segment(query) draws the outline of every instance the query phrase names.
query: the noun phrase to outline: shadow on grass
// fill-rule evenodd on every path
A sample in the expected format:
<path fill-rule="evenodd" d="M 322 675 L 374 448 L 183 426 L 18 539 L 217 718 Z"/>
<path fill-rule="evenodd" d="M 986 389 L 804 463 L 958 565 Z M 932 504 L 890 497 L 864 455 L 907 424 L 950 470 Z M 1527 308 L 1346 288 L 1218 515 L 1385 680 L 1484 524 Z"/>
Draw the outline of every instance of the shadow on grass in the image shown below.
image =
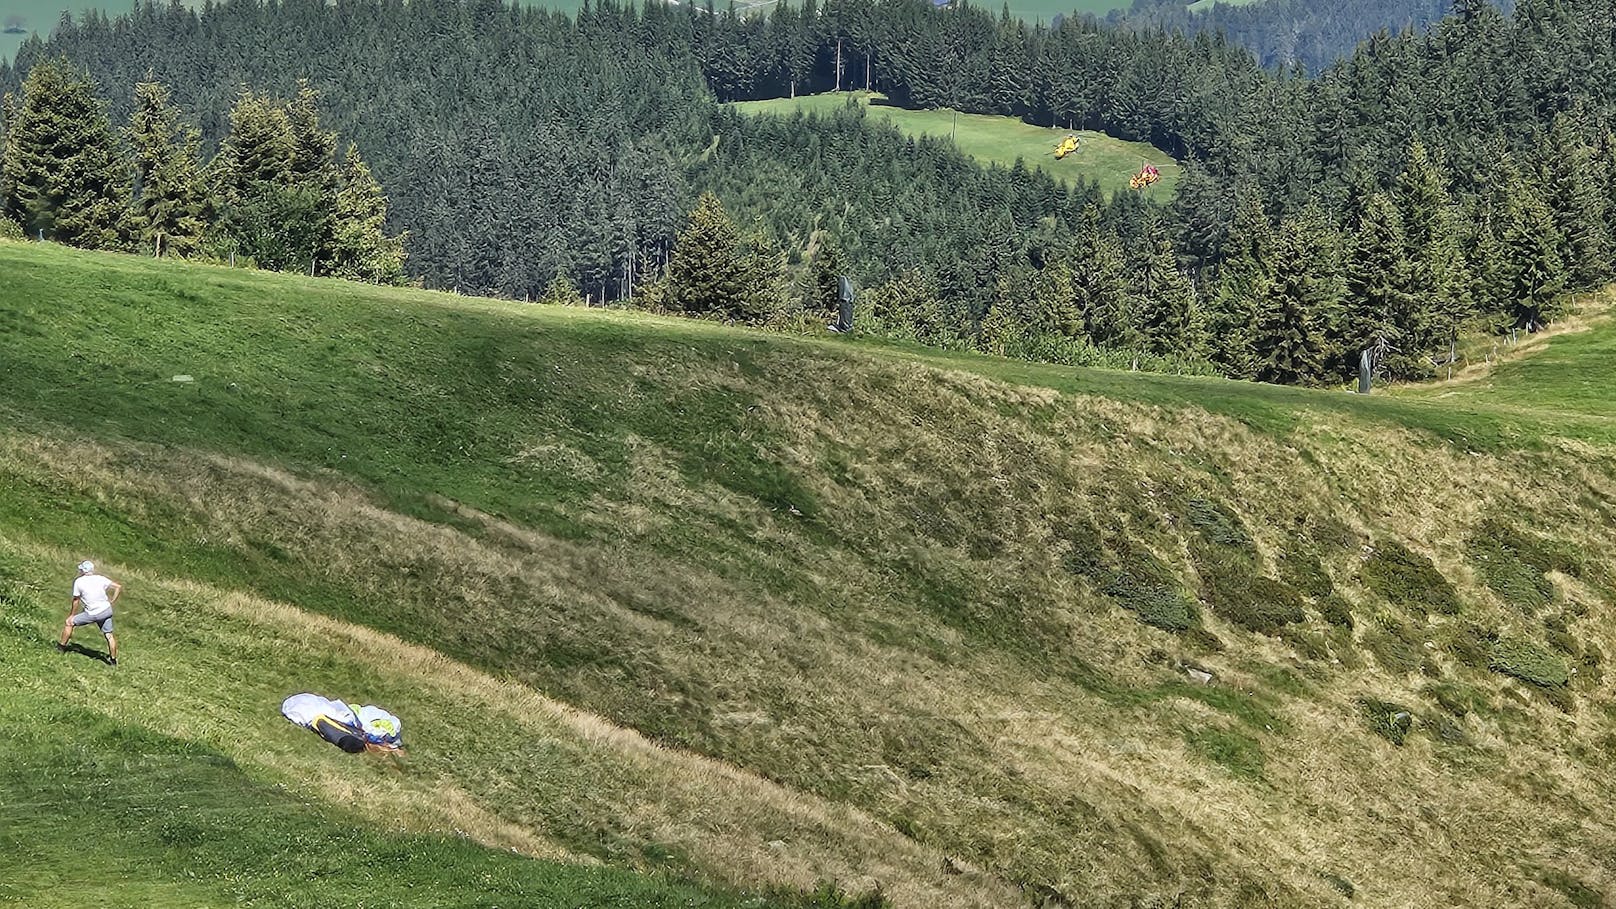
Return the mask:
<path fill-rule="evenodd" d="M 77 654 L 103 663 L 110 661 L 110 653 L 86 647 L 76 642 L 69 642 L 61 652 Z"/>

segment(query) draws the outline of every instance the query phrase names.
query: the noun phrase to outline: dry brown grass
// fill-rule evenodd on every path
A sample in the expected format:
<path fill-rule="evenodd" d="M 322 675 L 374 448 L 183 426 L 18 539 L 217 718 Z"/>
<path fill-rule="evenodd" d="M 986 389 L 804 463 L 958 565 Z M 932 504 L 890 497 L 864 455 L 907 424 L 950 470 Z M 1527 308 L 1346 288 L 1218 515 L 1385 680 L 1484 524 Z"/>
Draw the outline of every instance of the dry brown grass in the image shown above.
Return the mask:
<path fill-rule="evenodd" d="M 1606 562 L 1616 555 L 1587 502 L 1616 500 L 1613 453 L 1574 443 L 1541 453 L 1467 454 L 1385 426 L 1311 415 L 1283 439 L 1213 415 L 998 385 L 974 376 L 876 362 L 849 374 L 807 357 L 764 399 L 762 419 L 780 435 L 764 456 L 789 465 L 817 499 L 813 534 L 798 516 L 686 478 L 652 442 L 636 444 L 628 492 L 578 509 L 596 539 L 567 542 L 446 499 L 466 530 L 404 517 L 343 482 L 221 457 L 14 432 L 0 444 L 1 471 L 72 495 L 101 496 L 128 512 L 171 508 L 197 538 L 247 551 L 273 544 L 297 569 L 360 597 L 359 614 L 391 635 L 248 596 L 174 582 L 174 589 L 312 654 L 331 640 L 364 654 L 373 674 L 428 713 L 488 712 L 535 740 L 568 742 L 573 767 L 611 767 L 596 779 L 580 771 L 577 815 L 608 819 L 641 840 L 679 843 L 703 872 L 728 881 L 807 883 L 818 877 L 878 880 L 900 905 L 1011 905 L 1010 881 L 1054 889 L 1080 905 L 1343 905 L 1325 874 L 1350 880 L 1362 906 L 1562 905 L 1532 870 L 1552 867 L 1616 895 L 1616 799 L 1592 758 L 1613 734 L 1614 677 L 1581 691 L 1569 717 L 1520 684 L 1434 657 L 1443 672 L 1479 690 L 1493 708 L 1461 720 L 1469 744 L 1439 743 L 1425 727 L 1398 749 L 1363 725 L 1356 700 L 1369 696 L 1436 714 L 1418 678 L 1308 657 L 1284 640 L 1247 633 L 1202 609 L 1221 651 L 1140 624 L 1062 567 L 1065 520 L 1116 521 L 1192 580 L 1184 502 L 1198 496 L 1224 503 L 1244 521 L 1267 571 L 1323 519 L 1428 556 L 1460 591 L 1466 620 L 1517 630 L 1525 623 L 1478 580 L 1464 553 L 1469 532 L 1486 514 L 1513 514 Z M 558 849 L 545 808 L 508 789 L 511 764 L 494 762 L 400 794 L 424 825 L 472 827 L 479 838 L 539 854 Z M 1217 727 L 1251 738 L 1264 756 L 1261 780 L 1243 779 L 1186 748 L 1185 731 Z M 1357 578 L 1362 552 L 1332 543 L 1320 560 L 1364 626 L 1381 606 Z M 1275 723 L 1254 722 L 1181 687 L 1183 660 L 1216 670 L 1220 695 L 1251 691 Z M 1616 611 L 1591 587 L 1575 635 L 1616 656 Z M 546 655 L 574 632 L 619 659 L 556 668 Z M 443 652 L 493 654 L 508 680 L 448 659 Z M 963 616 L 943 614 L 925 584 L 960 590 Z M 673 544 L 688 534 L 726 544 L 687 558 Z M 669 381 L 738 382 L 730 372 L 696 379 L 671 369 Z M 942 875 L 943 854 L 983 874 Z M 624 726 L 635 726 L 693 750 L 669 749 Z M 1452 619 L 1435 617 L 1424 629 L 1434 638 Z"/>

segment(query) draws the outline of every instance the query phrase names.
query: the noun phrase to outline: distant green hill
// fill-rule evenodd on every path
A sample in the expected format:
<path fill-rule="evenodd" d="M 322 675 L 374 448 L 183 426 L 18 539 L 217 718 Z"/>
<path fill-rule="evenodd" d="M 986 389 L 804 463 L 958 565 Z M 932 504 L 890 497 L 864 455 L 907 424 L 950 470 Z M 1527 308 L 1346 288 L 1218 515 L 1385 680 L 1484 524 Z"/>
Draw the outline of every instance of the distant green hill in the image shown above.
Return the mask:
<path fill-rule="evenodd" d="M 114 13 L 126 12 L 126 6 L 103 4 L 94 0 L 0 0 L 0 29 L 7 29 L 14 17 L 21 20 L 18 26 L 27 31 L 15 34 L 0 32 L 0 58 L 13 59 L 27 34 L 36 31 L 45 36 L 55 27 L 64 9 L 77 15 L 91 9 L 102 9 Z M 1114 9 L 1126 9 L 1128 4 L 1107 0 L 1018 0 L 1009 7 L 1013 15 L 1031 22 L 1050 22 L 1055 15 L 1070 15 L 1074 12 L 1102 15 Z M 582 6 L 580 0 L 545 0 L 527 5 L 573 14 Z M 738 8 L 763 13 L 774 4 L 754 1 L 737 3 Z"/>
<path fill-rule="evenodd" d="M 1031 23 L 1049 23 L 1057 16 L 1071 16 L 1075 13 L 1102 16 L 1115 10 L 1126 10 L 1132 4 L 1118 0 L 1009 0 L 1008 7 L 1011 15 Z M 743 9 L 768 9 L 773 3 L 752 1 L 738 4 Z M 1000 7 L 989 4 L 972 3 L 973 6 L 984 6 L 997 14 Z"/>
<path fill-rule="evenodd" d="M 1147 163 L 1155 164 L 1163 174 L 1160 182 L 1145 192 L 1164 198 L 1171 196 L 1181 175 L 1181 167 L 1165 153 L 1145 143 L 1128 142 L 1090 131 L 1054 129 L 1035 126 L 1013 117 L 959 113 L 947 109 L 911 110 L 885 105 L 879 93 L 845 92 L 735 103 L 735 108 L 752 113 L 787 114 L 799 110 L 823 114 L 838 109 L 852 100 L 868 105 L 871 118 L 884 118 L 910 136 L 950 137 L 960 151 L 984 163 L 1010 167 L 1020 158 L 1030 168 L 1038 168 L 1070 184 L 1079 180 L 1097 181 L 1104 192 L 1128 191 L 1129 179 Z M 1079 151 L 1058 160 L 1053 155 L 1056 145 L 1066 136 L 1076 134 L 1080 140 Z"/>
<path fill-rule="evenodd" d="M 838 338 L 800 338 L 628 313 L 545 307 L 0 242 L 0 905 L 790 906 L 737 894 L 835 880 L 851 893 L 880 889 L 894 906 L 1167 905 L 1241 906 L 1603 905 L 1616 896 L 1616 671 L 1616 547 L 1607 531 L 1616 467 L 1611 415 L 1584 383 L 1610 383 L 1614 330 L 1601 314 L 1476 384 L 1364 397 L 1233 382 L 1050 367 Z M 404 717 L 410 756 L 399 764 L 343 755 L 278 717 L 279 699 L 298 689 L 379 702 Z M 74 563 L 91 556 L 126 583 L 120 668 L 52 649 Z"/>

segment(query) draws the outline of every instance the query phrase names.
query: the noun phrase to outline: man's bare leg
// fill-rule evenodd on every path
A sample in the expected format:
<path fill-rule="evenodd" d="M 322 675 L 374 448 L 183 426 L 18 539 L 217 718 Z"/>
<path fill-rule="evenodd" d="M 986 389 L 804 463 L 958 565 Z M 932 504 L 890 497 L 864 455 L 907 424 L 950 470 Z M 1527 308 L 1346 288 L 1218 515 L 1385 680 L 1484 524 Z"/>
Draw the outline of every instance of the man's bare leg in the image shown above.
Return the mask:
<path fill-rule="evenodd" d="M 73 625 L 69 622 L 64 624 L 63 630 L 58 642 L 59 647 L 65 647 L 68 643 L 73 630 Z"/>
<path fill-rule="evenodd" d="M 108 633 L 105 636 L 109 646 L 111 660 L 116 663 L 118 647 L 116 638 L 114 634 Z"/>

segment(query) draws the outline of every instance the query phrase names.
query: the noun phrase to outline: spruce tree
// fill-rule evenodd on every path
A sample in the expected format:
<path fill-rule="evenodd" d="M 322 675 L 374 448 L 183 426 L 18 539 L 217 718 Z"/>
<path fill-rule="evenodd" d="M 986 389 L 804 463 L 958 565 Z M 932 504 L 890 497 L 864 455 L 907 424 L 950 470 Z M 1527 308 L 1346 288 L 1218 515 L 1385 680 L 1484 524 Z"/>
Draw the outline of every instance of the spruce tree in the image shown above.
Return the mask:
<path fill-rule="evenodd" d="M 803 298 L 804 309 L 823 317 L 832 317 L 838 312 L 840 297 L 839 277 L 847 271 L 839 243 L 827 231 L 819 231 L 816 237 L 817 242 L 806 276 Z"/>
<path fill-rule="evenodd" d="M 1063 254 L 1071 272 L 1075 305 L 1082 318 L 1084 333 L 1091 342 L 1097 345 L 1127 346 L 1137 342 L 1138 336 L 1128 291 L 1126 260 L 1120 243 L 1112 232 L 1102 224 L 1098 208 L 1091 206 L 1084 211 L 1076 228 L 1074 244 Z"/>
<path fill-rule="evenodd" d="M 1234 221 L 1224 245 L 1225 257 L 1219 267 L 1206 314 L 1210 353 L 1225 375 L 1234 378 L 1255 378 L 1260 367 L 1260 352 L 1257 346 L 1258 303 L 1267 295 L 1273 276 L 1275 239 L 1272 225 L 1253 192 L 1245 191 L 1236 204 Z"/>
<path fill-rule="evenodd" d="M 878 332 L 888 336 L 935 346 L 955 346 L 959 340 L 959 335 L 948 315 L 935 279 L 915 271 L 905 271 L 866 292 L 870 319 Z"/>
<path fill-rule="evenodd" d="M 87 248 L 114 248 L 125 244 L 128 215 L 123 164 L 111 125 L 90 79 L 63 58 L 36 63 L 22 84 L 20 99 L 8 95 L 4 108 L 6 125 L 4 156 L 0 163 L 0 189 L 4 213 L 18 223 L 27 234 Z"/>
<path fill-rule="evenodd" d="M 577 306 L 583 306 L 585 302 L 581 294 L 567 275 L 563 272 L 558 271 L 552 279 L 536 302 L 550 305 Z"/>
<path fill-rule="evenodd" d="M 1034 333 L 1027 323 L 1027 314 L 1022 300 L 1018 299 L 1001 280 L 995 299 L 981 320 L 973 340 L 973 345 L 979 352 L 1002 357 L 1024 357 L 1028 346 L 1027 340 Z"/>
<path fill-rule="evenodd" d="M 286 185 L 290 183 L 297 144 L 286 110 L 270 96 L 244 91 L 229 111 L 229 128 L 210 167 L 210 174 L 217 196 L 226 204 L 237 204 L 262 184 Z"/>
<path fill-rule="evenodd" d="M 667 301 L 671 308 L 693 315 L 716 314 L 727 315 L 744 311 L 748 297 L 747 264 L 742 258 L 738 232 L 720 201 L 710 192 L 702 195 L 690 215 L 686 226 L 677 237 L 668 267 Z"/>
<path fill-rule="evenodd" d="M 1149 241 L 1152 247 L 1136 271 L 1135 284 L 1136 308 L 1139 313 L 1144 344 L 1151 352 L 1165 356 L 1195 357 L 1202 354 L 1195 324 L 1197 309 L 1194 287 L 1178 267 L 1177 256 L 1163 226 L 1159 222 L 1152 227 Z"/>
<path fill-rule="evenodd" d="M 405 236 L 388 236 L 386 228 L 388 202 L 354 144 L 349 144 L 338 177 L 338 186 L 333 203 L 331 240 L 328 273 L 338 277 L 384 284 L 398 283 L 402 280 L 405 255 Z"/>
<path fill-rule="evenodd" d="M 1383 342 L 1400 351 L 1398 364 L 1406 364 L 1413 351 L 1403 348 L 1416 305 L 1410 286 L 1412 272 L 1401 216 L 1390 198 L 1382 192 L 1368 198 L 1358 224 L 1346 270 L 1347 309 L 1343 340 L 1348 361 L 1354 364 L 1360 350 L 1377 346 Z"/>
<path fill-rule="evenodd" d="M 131 224 L 139 249 L 183 256 L 194 254 L 206 232 L 209 200 L 200 167 L 201 134 L 197 128 L 183 122 L 164 85 L 149 78 L 135 86 L 135 108 L 126 134 L 133 157 Z"/>
<path fill-rule="evenodd" d="M 297 94 L 285 106 L 292 142 L 289 166 L 294 181 L 318 185 L 332 184 L 335 180 L 336 133 L 322 128 L 318 109 L 318 96 L 307 80 L 299 80 Z"/>
<path fill-rule="evenodd" d="M 1415 141 L 1408 150 L 1406 164 L 1396 182 L 1396 199 L 1404 230 L 1410 266 L 1409 290 L 1413 298 L 1407 344 L 1424 349 L 1452 338 L 1472 309 L 1462 244 L 1462 231 L 1459 217 L 1448 191 L 1446 174 L 1423 144 Z"/>
<path fill-rule="evenodd" d="M 732 318 L 755 324 L 766 323 L 788 310 L 789 286 L 784 252 L 772 241 L 759 221 L 740 241 L 737 253 L 744 275 L 745 293 L 738 308 L 727 314 Z"/>
<path fill-rule="evenodd" d="M 1577 113 L 1565 112 L 1555 117 L 1544 141 L 1540 157 L 1538 181 L 1543 188 L 1543 197 L 1550 210 L 1555 228 L 1563 240 L 1562 250 L 1569 284 L 1577 288 L 1591 288 L 1607 280 L 1612 273 L 1610 263 L 1611 241 L 1607 224 L 1606 177 L 1599 171 L 1603 162 L 1597 158 L 1593 147 L 1583 137 L 1584 128 Z"/>
<path fill-rule="evenodd" d="M 1257 379 L 1284 384 L 1306 384 L 1319 381 L 1330 372 L 1331 348 L 1326 336 L 1337 301 L 1337 281 L 1335 273 L 1334 234 L 1316 211 L 1282 222 L 1273 252 L 1272 276 L 1255 310 L 1254 345 L 1258 358 Z"/>
<path fill-rule="evenodd" d="M 1557 303 L 1567 284 L 1567 268 L 1562 254 L 1563 242 L 1555 225 L 1551 210 L 1526 183 L 1517 183 L 1506 207 L 1502 241 L 1507 296 L 1515 326 L 1534 330 L 1555 315 Z"/>
<path fill-rule="evenodd" d="M 1083 315 L 1078 305 L 1076 281 L 1070 258 L 1056 257 L 1039 270 L 1031 283 L 1030 292 L 1033 296 L 1033 326 L 1037 332 L 1065 339 L 1081 338 L 1084 333 Z"/>

